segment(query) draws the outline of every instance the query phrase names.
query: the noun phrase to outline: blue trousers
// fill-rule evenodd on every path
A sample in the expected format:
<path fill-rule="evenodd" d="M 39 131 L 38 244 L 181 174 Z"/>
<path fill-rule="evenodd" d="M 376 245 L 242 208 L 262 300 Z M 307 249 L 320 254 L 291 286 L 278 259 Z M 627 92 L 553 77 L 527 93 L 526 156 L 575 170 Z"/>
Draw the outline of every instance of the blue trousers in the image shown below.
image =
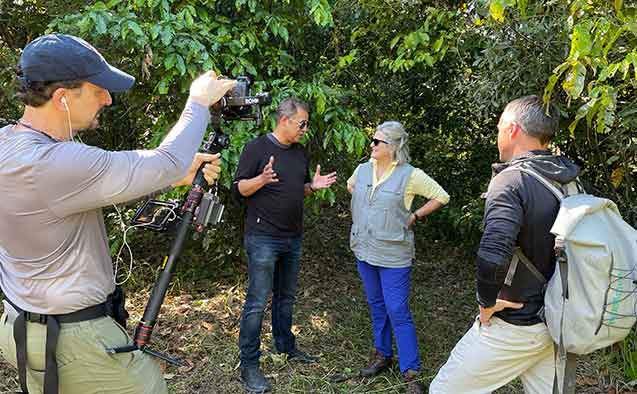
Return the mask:
<path fill-rule="evenodd" d="M 370 310 L 375 348 L 386 357 L 393 357 L 392 340 L 392 331 L 395 338 L 398 352 L 400 372 L 404 373 L 408 370 L 419 371 L 421 367 L 416 332 L 409 307 L 409 299 L 411 267 L 401 268 L 386 268 L 371 265 L 363 261 L 357 260 L 358 270 L 362 280 Z"/>
<path fill-rule="evenodd" d="M 291 331 L 293 310 L 296 294 L 302 240 L 301 236 L 290 238 L 279 238 L 266 235 L 246 234 L 244 244 L 248 257 L 248 274 L 249 284 L 241 318 L 239 343 L 241 366 L 246 367 L 258 366 L 260 355 L 260 336 L 264 312 L 270 294 L 272 294 L 272 330 L 276 351 L 288 353 L 295 349 L 295 337 Z"/>

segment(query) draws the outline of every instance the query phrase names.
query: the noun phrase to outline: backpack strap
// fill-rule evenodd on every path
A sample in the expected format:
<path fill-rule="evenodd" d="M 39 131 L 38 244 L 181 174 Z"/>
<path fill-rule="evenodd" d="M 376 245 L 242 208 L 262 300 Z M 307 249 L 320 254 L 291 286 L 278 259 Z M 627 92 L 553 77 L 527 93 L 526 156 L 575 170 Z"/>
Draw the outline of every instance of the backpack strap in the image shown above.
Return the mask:
<path fill-rule="evenodd" d="M 570 353 L 561 354 L 556 343 L 554 345 L 555 365 L 555 369 L 552 394 L 575 394 L 576 384 L 577 355 Z"/>
<path fill-rule="evenodd" d="M 522 262 L 529 270 L 543 285 L 547 285 L 547 281 L 543 274 L 541 274 L 530 260 L 525 256 L 520 247 L 514 247 L 513 254 L 505 279 L 504 284 L 510 286 L 518 266 L 518 262 Z M 554 194 L 556 198 L 560 201 L 565 198 L 565 193 L 545 177 L 540 174 L 536 171 L 523 160 L 515 163 L 501 172 L 513 171 L 517 170 L 528 174 L 535 178 Z"/>
<path fill-rule="evenodd" d="M 565 190 L 567 196 L 572 196 L 572 195 L 585 193 L 584 187 L 583 186 L 578 176 L 576 179 L 562 186 Z"/>
<path fill-rule="evenodd" d="M 564 191 L 559 188 L 549 180 L 545 177 L 529 166 L 525 165 L 520 165 L 515 168 L 522 172 L 526 173 L 530 175 L 541 183 L 550 191 L 551 191 L 558 200 L 558 201 L 562 201 L 568 194 L 564 193 Z"/>
<path fill-rule="evenodd" d="M 511 287 L 512 280 L 517 268 L 518 263 L 521 261 L 534 276 L 539 281 L 544 285 L 548 282 L 547 281 L 543 274 L 539 272 L 539 271 L 529 259 L 525 256 L 520 247 L 515 247 L 513 251 L 513 255 L 505 279 L 504 284 Z"/>
<path fill-rule="evenodd" d="M 560 334 L 559 343 L 554 344 L 555 369 L 553 387 L 553 394 L 575 394 L 577 356 L 566 351 L 563 341 L 564 309 L 562 307 L 562 315 L 560 321 Z M 561 202 L 565 197 L 585 192 L 578 178 L 564 185 L 559 185 L 554 183 L 531 167 L 526 163 L 523 162 L 515 164 L 505 170 L 518 170 L 532 176 L 548 189 Z M 564 248 L 563 240 L 557 238 L 555 244 L 556 260 L 556 267 L 559 271 L 562 285 L 562 302 L 564 302 L 569 298 L 568 285 L 568 263 L 566 254 Z M 538 280 L 540 274 L 543 285 L 547 283 L 546 280 L 520 250 L 518 246 L 514 252 L 514 256 L 525 264 Z"/>
<path fill-rule="evenodd" d="M 555 357 L 554 394 L 575 394 L 577 355 L 567 352 L 564 346 L 563 338 L 564 328 L 564 313 L 565 309 L 563 304 L 560 320 L 560 329 L 559 342 L 554 345 Z M 562 286 L 562 303 L 564 304 L 569 297 L 568 286 L 568 261 L 565 249 L 564 240 L 558 236 L 555 242 L 556 268 L 559 272 Z"/>
<path fill-rule="evenodd" d="M 502 171 L 503 172 L 513 171 L 517 170 L 528 174 L 532 176 L 552 192 L 555 196 L 560 201 L 566 197 L 578 194 L 585 193 L 584 188 L 578 176 L 572 181 L 565 184 L 561 184 L 555 181 L 553 181 L 541 174 L 531 166 L 529 160 L 520 160 L 512 163 L 509 167 Z"/>

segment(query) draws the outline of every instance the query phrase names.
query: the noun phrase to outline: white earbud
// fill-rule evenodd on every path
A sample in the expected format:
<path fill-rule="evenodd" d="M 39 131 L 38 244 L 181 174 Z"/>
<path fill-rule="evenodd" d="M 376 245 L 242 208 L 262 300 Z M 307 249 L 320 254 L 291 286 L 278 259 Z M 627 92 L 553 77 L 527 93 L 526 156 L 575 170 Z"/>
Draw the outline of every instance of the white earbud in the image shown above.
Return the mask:
<path fill-rule="evenodd" d="M 64 106 L 66 110 L 67 114 L 67 118 L 69 130 L 69 140 L 73 141 L 73 136 L 71 122 L 70 111 L 67 102 L 66 98 L 63 95 L 60 100 L 61 102 Z"/>

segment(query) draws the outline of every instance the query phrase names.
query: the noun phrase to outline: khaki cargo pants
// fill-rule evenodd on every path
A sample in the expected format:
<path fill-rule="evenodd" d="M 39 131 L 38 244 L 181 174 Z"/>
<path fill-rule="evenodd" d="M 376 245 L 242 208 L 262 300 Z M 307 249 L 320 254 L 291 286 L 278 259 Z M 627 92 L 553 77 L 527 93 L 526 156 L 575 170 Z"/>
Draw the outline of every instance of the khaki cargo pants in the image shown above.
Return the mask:
<path fill-rule="evenodd" d="M 167 394 L 167 387 L 157 362 L 149 356 L 138 351 L 114 355 L 107 354 L 104 348 L 120 346 L 131 343 L 131 339 L 122 327 L 109 317 L 104 317 L 83 322 L 62 324 L 57 347 L 57 355 L 60 394 Z M 27 386 L 30 394 L 43 393 L 45 355 L 46 325 L 27 322 Z M 16 350 L 13 335 L 13 323 L 18 313 L 4 301 L 4 312 L 0 320 L 0 356 L 16 368 Z"/>

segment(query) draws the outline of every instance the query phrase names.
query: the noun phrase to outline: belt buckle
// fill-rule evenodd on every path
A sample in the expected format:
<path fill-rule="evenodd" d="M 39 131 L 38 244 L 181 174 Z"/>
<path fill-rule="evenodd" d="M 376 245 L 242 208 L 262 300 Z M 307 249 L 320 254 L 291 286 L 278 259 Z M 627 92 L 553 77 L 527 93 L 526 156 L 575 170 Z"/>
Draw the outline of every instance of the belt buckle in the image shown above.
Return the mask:
<path fill-rule="evenodd" d="M 25 315 L 25 319 L 30 322 L 37 323 L 45 325 L 47 322 L 47 315 L 45 315 L 37 313 L 26 312 Z"/>

